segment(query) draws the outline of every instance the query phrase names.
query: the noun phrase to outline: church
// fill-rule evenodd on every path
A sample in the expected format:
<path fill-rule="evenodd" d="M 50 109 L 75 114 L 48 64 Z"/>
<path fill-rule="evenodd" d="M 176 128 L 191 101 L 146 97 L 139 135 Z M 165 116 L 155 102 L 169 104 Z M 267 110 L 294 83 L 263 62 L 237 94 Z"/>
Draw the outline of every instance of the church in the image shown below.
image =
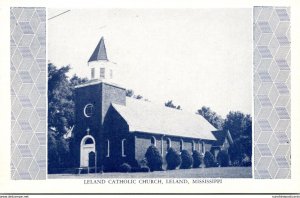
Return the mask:
<path fill-rule="evenodd" d="M 72 149 L 75 160 L 75 167 L 81 168 L 95 168 L 103 170 L 114 171 L 121 163 L 127 163 L 134 167 L 145 158 L 146 151 L 150 145 L 155 145 L 164 159 L 168 149 L 172 147 L 179 152 L 184 149 L 190 151 L 196 150 L 202 153 L 213 150 L 215 156 L 224 145 L 230 143 L 224 135 L 219 135 L 225 132 L 219 131 L 200 115 L 187 112 L 167 107 L 162 104 L 161 106 L 145 101 L 132 98 L 126 96 L 126 89 L 114 83 L 114 70 L 115 64 L 111 63 L 108 58 L 103 37 L 102 37 L 88 61 L 88 66 L 90 70 L 90 80 L 75 87 L 75 104 L 76 124 L 73 131 L 73 144 Z M 217 138 L 222 136 L 221 140 Z"/>

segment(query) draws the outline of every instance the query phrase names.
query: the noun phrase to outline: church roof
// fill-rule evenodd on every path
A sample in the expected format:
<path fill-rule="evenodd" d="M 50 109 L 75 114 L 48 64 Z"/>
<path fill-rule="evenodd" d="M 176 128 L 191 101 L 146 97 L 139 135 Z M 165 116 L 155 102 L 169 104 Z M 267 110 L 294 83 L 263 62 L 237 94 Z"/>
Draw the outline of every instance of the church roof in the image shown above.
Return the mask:
<path fill-rule="evenodd" d="M 218 130 L 214 127 L 200 115 L 187 112 L 163 106 L 156 105 L 149 102 L 134 99 L 127 97 L 126 100 L 126 106 L 116 104 L 112 104 L 113 108 L 122 116 L 127 123 L 129 127 L 129 132 L 143 132 L 147 133 L 160 134 L 201 139 L 212 140 L 216 140 L 215 136 L 212 133 L 212 131 Z"/>
<path fill-rule="evenodd" d="M 229 130 L 226 131 L 222 130 L 220 131 L 214 131 L 212 132 L 216 138 L 218 140 L 212 144 L 214 145 L 212 146 L 222 146 L 224 144 L 225 138 L 227 138 L 229 143 L 232 144 L 233 144 L 233 140 L 229 131 Z"/>
<path fill-rule="evenodd" d="M 106 50 L 105 43 L 104 44 L 104 39 L 102 36 L 101 38 L 93 53 L 88 61 L 89 62 L 93 61 L 104 60 L 108 61 Z"/>

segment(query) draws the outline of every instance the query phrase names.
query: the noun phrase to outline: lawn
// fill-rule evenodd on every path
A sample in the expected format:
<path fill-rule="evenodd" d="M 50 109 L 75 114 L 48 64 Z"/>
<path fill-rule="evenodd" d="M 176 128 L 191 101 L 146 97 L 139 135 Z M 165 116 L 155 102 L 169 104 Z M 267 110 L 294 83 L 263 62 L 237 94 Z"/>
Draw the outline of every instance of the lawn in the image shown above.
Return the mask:
<path fill-rule="evenodd" d="M 146 173 L 103 173 L 79 174 L 81 175 L 75 174 L 49 174 L 48 177 L 50 179 L 74 179 L 79 178 L 77 179 L 90 178 L 252 178 L 252 167 L 217 167 L 215 168 L 206 168 L 186 169 L 182 169 L 163 171 L 158 171 Z"/>

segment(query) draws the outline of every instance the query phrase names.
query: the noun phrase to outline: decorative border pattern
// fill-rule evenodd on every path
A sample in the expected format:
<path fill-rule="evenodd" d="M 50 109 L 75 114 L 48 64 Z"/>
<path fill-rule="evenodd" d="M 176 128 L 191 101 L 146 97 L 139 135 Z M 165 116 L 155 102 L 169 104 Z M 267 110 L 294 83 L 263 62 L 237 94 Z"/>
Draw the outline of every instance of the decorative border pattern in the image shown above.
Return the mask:
<path fill-rule="evenodd" d="M 254 7 L 253 11 L 254 23 L 253 27 L 254 63 L 254 158 L 254 178 L 290 178 L 291 153 L 290 148 L 291 136 L 290 121 L 291 110 L 290 103 L 290 64 L 290 9 L 285 7 Z M 11 124 L 12 128 L 11 137 L 11 179 L 46 179 L 46 141 L 47 133 L 46 85 L 47 81 L 46 70 L 46 8 L 11 8 L 10 18 L 11 24 L 11 67 Z"/>
<path fill-rule="evenodd" d="M 47 122 L 46 117 L 47 113 L 46 108 L 46 85 L 47 81 L 46 68 L 46 8 L 23 8 L 15 7 L 10 9 L 10 40 L 11 64 L 10 68 L 11 76 L 11 141 L 11 179 L 46 179 L 46 139 L 47 135 L 46 131 Z"/>
<path fill-rule="evenodd" d="M 291 130 L 290 126 L 291 120 L 291 102 L 290 95 L 291 85 L 290 80 L 291 52 L 290 45 L 291 41 L 290 34 L 290 8 L 284 7 L 254 7 L 253 12 L 254 21 L 253 32 L 254 58 L 253 56 L 254 72 L 254 162 L 254 174 L 255 178 L 265 179 L 272 178 L 291 178 L 291 173 L 290 169 L 291 163 Z"/>

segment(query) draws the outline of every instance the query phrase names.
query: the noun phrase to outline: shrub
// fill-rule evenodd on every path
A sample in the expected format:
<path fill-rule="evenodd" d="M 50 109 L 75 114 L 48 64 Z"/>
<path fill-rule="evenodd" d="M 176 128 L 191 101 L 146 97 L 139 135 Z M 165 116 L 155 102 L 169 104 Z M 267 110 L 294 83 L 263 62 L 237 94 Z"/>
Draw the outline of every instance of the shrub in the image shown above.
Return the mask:
<path fill-rule="evenodd" d="M 151 171 L 160 170 L 162 169 L 163 159 L 159 151 L 155 146 L 151 145 L 147 150 L 145 155 L 146 161 L 147 164 Z"/>
<path fill-rule="evenodd" d="M 218 162 L 221 167 L 228 167 L 229 165 L 229 157 L 228 153 L 224 150 L 222 150 L 218 153 L 217 160 Z"/>
<path fill-rule="evenodd" d="M 243 158 L 241 162 L 241 166 L 251 166 L 252 165 L 250 157 L 249 157 L 245 154 L 243 154 Z"/>
<path fill-rule="evenodd" d="M 208 151 L 206 153 L 205 151 L 204 159 L 204 163 L 206 167 L 214 167 L 215 165 L 214 161 L 214 157 L 212 153 Z"/>
<path fill-rule="evenodd" d="M 202 161 L 201 157 L 202 159 L 200 152 L 199 152 L 196 150 L 194 150 L 192 155 L 193 159 L 193 168 L 198 168 L 201 164 L 201 159 Z"/>
<path fill-rule="evenodd" d="M 167 153 L 166 156 L 167 165 L 167 169 L 172 170 L 176 169 L 181 163 L 181 158 L 179 154 L 172 148 L 169 148 Z"/>
<path fill-rule="evenodd" d="M 124 162 L 121 166 L 120 164 L 119 171 L 119 172 L 123 172 L 126 173 L 131 172 L 131 166 L 129 164 L 125 163 Z"/>
<path fill-rule="evenodd" d="M 150 168 L 148 166 L 144 166 L 145 167 L 141 167 L 139 170 L 139 172 L 150 172 Z"/>
<path fill-rule="evenodd" d="M 182 150 L 181 155 L 181 160 L 182 160 L 180 168 L 183 169 L 187 169 L 191 168 L 191 167 L 193 164 L 193 158 L 190 153 L 186 150 Z"/>

